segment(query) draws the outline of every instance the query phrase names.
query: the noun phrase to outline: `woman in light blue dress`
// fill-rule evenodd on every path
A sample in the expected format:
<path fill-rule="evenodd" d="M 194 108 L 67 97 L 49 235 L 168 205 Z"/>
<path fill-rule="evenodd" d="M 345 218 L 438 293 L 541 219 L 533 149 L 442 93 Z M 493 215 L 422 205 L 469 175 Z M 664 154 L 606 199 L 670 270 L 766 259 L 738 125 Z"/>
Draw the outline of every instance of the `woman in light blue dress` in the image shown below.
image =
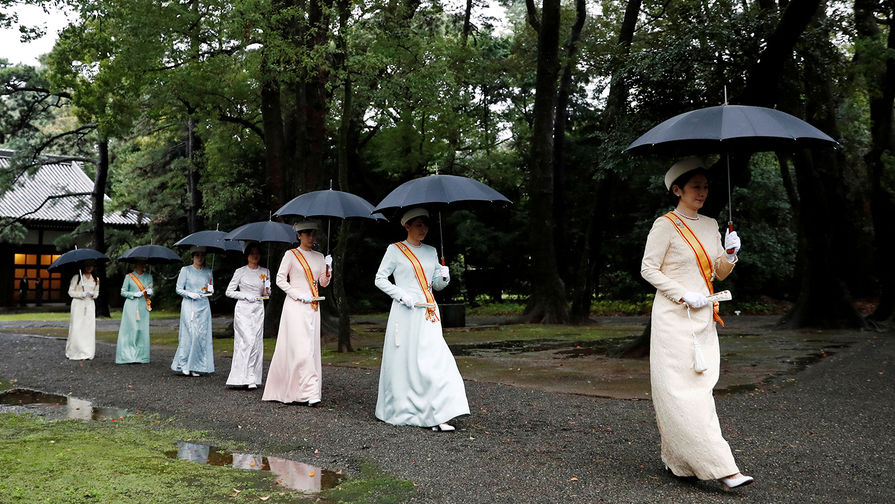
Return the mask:
<path fill-rule="evenodd" d="M 375 285 L 393 299 L 386 330 L 381 365 L 376 417 L 390 424 L 429 427 L 436 431 L 452 431 L 456 428 L 447 423 L 450 419 L 470 413 L 464 384 L 454 359 L 444 339 L 439 311 L 431 290 L 440 290 L 447 286 L 449 279 L 448 267 L 439 266 L 436 249 L 422 243 L 428 231 L 428 212 L 421 208 L 414 208 L 405 213 L 400 221 L 407 231 L 407 239 L 389 246 L 377 271 Z M 389 276 L 394 276 L 394 284 L 389 280 Z"/>
<path fill-rule="evenodd" d="M 136 260 L 134 271 L 126 275 L 120 291 L 121 296 L 125 298 L 119 330 L 116 348 L 116 364 L 149 363 L 150 359 L 149 323 L 151 307 L 150 299 L 153 293 L 153 279 L 150 273 L 145 272 L 145 262 Z"/>
<path fill-rule="evenodd" d="M 211 316 L 209 298 L 213 292 L 212 270 L 204 267 L 205 251 L 204 247 L 195 247 L 191 249 L 193 264 L 181 268 L 176 285 L 176 293 L 183 297 L 179 330 L 179 344 L 170 368 L 187 376 L 200 376 L 200 373 L 214 373 Z"/>

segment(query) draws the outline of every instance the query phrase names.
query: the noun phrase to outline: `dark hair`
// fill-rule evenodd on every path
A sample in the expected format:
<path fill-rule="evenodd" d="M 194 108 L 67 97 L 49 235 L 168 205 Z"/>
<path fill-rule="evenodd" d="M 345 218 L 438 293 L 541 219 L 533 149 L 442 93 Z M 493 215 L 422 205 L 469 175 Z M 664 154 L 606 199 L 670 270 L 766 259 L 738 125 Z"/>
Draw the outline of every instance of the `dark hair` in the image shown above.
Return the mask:
<path fill-rule="evenodd" d="M 251 254 L 253 250 L 257 249 L 257 250 L 260 255 L 261 251 L 261 248 L 260 243 L 256 242 L 252 242 L 248 244 L 247 244 L 244 251 L 244 256 L 246 256 L 246 258 Z"/>
<path fill-rule="evenodd" d="M 674 194 L 673 187 L 678 186 L 681 190 L 695 175 L 704 175 L 708 180 L 709 176 L 709 173 L 707 169 L 700 167 L 685 173 L 681 175 L 673 181 L 668 190 L 668 193 L 673 204 L 677 204 L 680 198 L 680 197 Z"/>

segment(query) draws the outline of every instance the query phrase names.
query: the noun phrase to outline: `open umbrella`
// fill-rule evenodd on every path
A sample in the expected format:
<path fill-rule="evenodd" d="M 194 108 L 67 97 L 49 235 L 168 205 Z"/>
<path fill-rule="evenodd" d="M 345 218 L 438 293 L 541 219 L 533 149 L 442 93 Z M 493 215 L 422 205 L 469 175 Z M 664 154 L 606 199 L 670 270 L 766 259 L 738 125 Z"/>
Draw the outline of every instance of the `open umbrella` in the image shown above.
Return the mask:
<path fill-rule="evenodd" d="M 225 234 L 224 240 L 228 240 L 253 241 L 261 243 L 280 243 L 293 244 L 298 242 L 296 235 L 292 227 L 283 223 L 271 221 L 259 221 L 240 226 L 230 232 Z"/>
<path fill-rule="evenodd" d="M 316 217 L 327 217 L 327 253 L 329 253 L 329 239 L 330 233 L 329 218 L 359 218 L 379 220 L 387 220 L 381 213 L 373 213 L 373 205 L 363 198 L 351 193 L 331 189 L 314 191 L 297 196 L 284 205 L 272 215 L 277 216 L 297 216 L 305 218 Z"/>
<path fill-rule="evenodd" d="M 150 264 L 169 262 L 178 262 L 182 261 L 182 257 L 174 251 L 166 247 L 157 245 L 142 245 L 130 249 L 118 257 L 119 261 L 130 262 L 143 261 Z"/>
<path fill-rule="evenodd" d="M 61 255 L 48 266 L 47 270 L 52 271 L 65 266 L 76 264 L 80 262 L 91 260 L 100 261 L 104 261 L 109 259 L 106 255 L 96 250 L 88 248 L 75 248 L 75 249 L 67 252 Z"/>
<path fill-rule="evenodd" d="M 371 212 L 382 212 L 395 211 L 416 206 L 426 206 L 436 208 L 438 212 L 442 264 L 445 264 L 443 239 L 441 221 L 441 208 L 460 203 L 479 202 L 502 202 L 511 203 L 509 199 L 487 185 L 471 178 L 451 175 L 440 175 L 436 174 L 411 180 L 402 184 L 392 191 L 374 208 Z"/>
<path fill-rule="evenodd" d="M 224 237 L 228 234 L 224 231 L 210 230 L 205 230 L 193 233 L 174 243 L 174 246 L 183 247 L 200 246 L 214 252 L 242 252 L 242 245 L 237 241 L 225 240 Z"/>
<path fill-rule="evenodd" d="M 745 153 L 782 150 L 789 151 L 799 148 L 836 145 L 836 141 L 815 127 L 796 117 L 778 110 L 755 106 L 725 105 L 704 108 L 680 114 L 669 119 L 652 128 L 628 146 L 624 151 L 636 154 L 672 155 L 717 153 L 726 155 L 729 205 L 728 229 L 733 231 L 729 154 L 734 153 Z"/>

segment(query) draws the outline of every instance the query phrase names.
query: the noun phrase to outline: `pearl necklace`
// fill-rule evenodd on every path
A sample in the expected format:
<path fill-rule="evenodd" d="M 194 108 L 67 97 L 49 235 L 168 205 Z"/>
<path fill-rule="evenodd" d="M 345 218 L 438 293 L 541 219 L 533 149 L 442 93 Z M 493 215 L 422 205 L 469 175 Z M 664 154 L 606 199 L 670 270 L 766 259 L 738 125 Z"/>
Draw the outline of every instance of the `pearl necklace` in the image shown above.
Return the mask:
<path fill-rule="evenodd" d="M 676 209 L 672 211 L 677 215 L 686 219 L 693 221 L 699 220 L 698 214 L 696 217 L 691 217 L 683 214 L 679 212 Z"/>

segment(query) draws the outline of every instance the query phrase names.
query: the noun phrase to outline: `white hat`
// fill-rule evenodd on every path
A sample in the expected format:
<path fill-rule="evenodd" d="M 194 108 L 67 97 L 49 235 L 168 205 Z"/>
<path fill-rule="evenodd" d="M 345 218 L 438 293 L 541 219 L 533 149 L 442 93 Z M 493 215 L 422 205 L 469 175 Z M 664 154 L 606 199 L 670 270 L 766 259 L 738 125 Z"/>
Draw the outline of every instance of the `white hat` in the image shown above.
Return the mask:
<path fill-rule="evenodd" d="M 429 218 L 429 212 L 424 208 L 420 207 L 416 207 L 411 209 L 404 213 L 400 221 L 402 226 L 406 225 L 406 223 L 415 218 L 421 216 Z"/>
<path fill-rule="evenodd" d="M 317 222 L 313 221 L 301 221 L 293 224 L 293 230 L 297 233 L 301 231 L 310 230 L 318 230 L 319 228 Z"/>
<path fill-rule="evenodd" d="M 670 190 L 674 181 L 684 174 L 697 169 L 705 169 L 705 163 L 700 157 L 689 157 L 675 163 L 665 174 L 664 181 L 666 189 Z"/>

